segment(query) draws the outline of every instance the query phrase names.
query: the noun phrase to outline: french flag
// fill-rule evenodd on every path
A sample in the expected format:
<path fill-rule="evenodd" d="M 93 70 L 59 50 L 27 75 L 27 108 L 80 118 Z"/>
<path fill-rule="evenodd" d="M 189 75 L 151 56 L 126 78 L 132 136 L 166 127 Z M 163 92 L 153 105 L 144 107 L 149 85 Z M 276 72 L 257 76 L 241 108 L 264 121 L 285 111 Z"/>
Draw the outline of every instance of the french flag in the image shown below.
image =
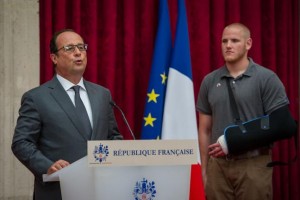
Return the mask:
<path fill-rule="evenodd" d="M 164 108 L 162 130 L 162 139 L 196 139 L 198 142 L 198 136 L 196 114 L 194 95 L 192 76 L 191 58 L 190 53 L 187 18 L 184 0 L 178 0 L 178 17 L 177 21 L 175 41 L 170 63 Z M 199 152 L 198 165 L 193 165 L 191 171 L 190 195 L 189 200 L 204 200 L 205 198 L 204 190 L 202 182 L 200 159 L 200 153 Z"/>

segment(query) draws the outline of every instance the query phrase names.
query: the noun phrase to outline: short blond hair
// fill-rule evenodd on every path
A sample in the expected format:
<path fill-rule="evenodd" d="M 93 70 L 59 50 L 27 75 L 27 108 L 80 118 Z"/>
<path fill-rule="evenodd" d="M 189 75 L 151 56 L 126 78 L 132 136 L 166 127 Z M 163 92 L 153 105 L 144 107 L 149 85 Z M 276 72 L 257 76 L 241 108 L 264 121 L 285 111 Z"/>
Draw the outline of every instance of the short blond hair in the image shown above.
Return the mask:
<path fill-rule="evenodd" d="M 238 28 L 242 30 L 244 34 L 245 38 L 249 38 L 251 37 L 251 33 L 248 27 L 247 28 L 244 24 L 240 23 L 234 23 L 227 25 L 224 29 L 224 30 L 228 28 Z"/>

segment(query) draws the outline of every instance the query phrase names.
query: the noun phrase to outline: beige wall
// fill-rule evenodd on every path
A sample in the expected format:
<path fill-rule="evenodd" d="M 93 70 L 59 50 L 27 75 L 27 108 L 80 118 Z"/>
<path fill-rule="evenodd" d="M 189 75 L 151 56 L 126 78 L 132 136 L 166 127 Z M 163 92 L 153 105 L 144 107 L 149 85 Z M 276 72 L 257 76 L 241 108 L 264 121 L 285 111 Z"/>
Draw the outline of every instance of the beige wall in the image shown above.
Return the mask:
<path fill-rule="evenodd" d="M 1 60 L 0 69 L 0 200 L 23 200 L 32 199 L 33 185 L 33 176 L 12 154 L 10 147 L 11 141 L 20 103 L 21 95 L 27 90 L 39 84 L 39 33 L 38 0 L 0 0 L 0 62 Z"/>

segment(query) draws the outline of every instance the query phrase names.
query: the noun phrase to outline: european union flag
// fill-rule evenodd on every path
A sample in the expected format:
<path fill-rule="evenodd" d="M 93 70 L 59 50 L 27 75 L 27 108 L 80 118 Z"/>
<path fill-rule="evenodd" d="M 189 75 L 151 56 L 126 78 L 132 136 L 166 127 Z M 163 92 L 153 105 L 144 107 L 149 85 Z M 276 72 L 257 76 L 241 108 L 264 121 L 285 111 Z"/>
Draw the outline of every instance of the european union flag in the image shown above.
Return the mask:
<path fill-rule="evenodd" d="M 164 103 L 168 72 L 172 48 L 171 28 L 170 24 L 170 20 L 167 0 L 160 0 L 159 5 L 159 18 L 158 27 L 155 44 L 150 77 L 147 94 L 146 106 L 145 107 L 141 138 L 144 139 L 157 139 L 161 138 L 162 121 L 163 115 Z"/>

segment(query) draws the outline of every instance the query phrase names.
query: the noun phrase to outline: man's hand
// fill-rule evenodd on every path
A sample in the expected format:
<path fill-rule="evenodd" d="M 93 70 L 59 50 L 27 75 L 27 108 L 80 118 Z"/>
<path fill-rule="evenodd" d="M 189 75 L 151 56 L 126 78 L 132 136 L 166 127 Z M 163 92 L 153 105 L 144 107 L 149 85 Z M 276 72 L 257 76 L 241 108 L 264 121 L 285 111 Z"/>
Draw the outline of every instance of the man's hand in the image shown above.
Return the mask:
<path fill-rule="evenodd" d="M 223 150 L 219 142 L 217 142 L 208 146 L 209 150 L 208 154 L 213 157 L 221 157 L 226 155 L 223 151 Z"/>
<path fill-rule="evenodd" d="M 47 172 L 48 175 L 53 173 L 69 165 L 70 165 L 70 163 L 64 160 L 59 160 L 57 161 L 49 167 L 48 171 Z"/>

